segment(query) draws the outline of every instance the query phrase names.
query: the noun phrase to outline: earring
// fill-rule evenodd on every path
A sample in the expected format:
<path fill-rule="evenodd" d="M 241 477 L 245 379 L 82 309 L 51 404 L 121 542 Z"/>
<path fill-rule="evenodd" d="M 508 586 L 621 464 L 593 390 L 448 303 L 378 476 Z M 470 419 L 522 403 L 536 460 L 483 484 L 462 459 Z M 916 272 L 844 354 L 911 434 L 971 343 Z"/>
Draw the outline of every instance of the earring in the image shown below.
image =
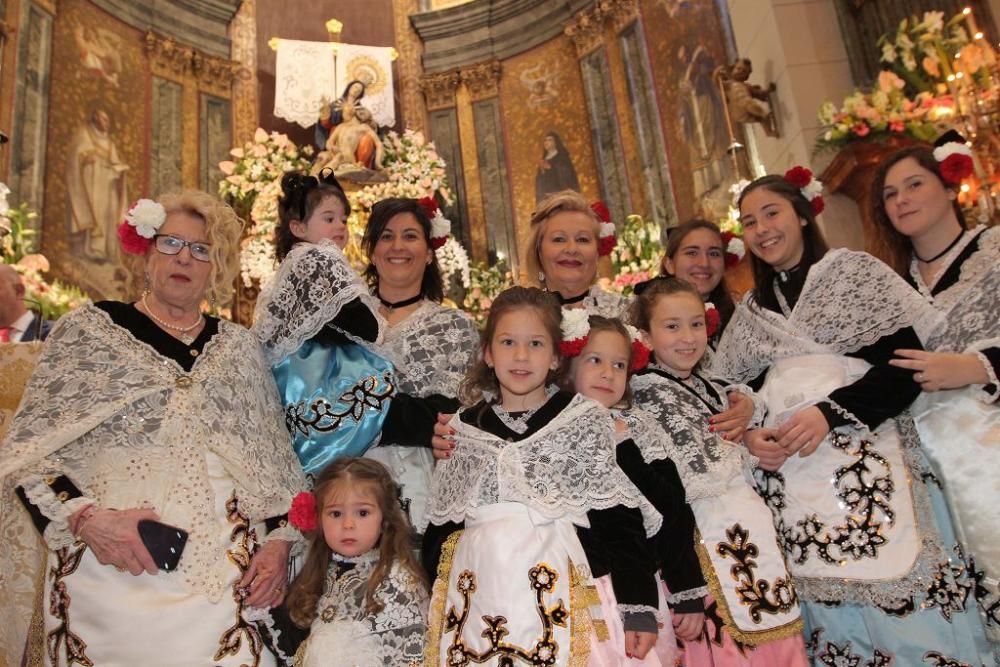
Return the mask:
<path fill-rule="evenodd" d="M 538 273 L 538 280 L 541 284 L 545 282 L 545 276 L 544 272 L 540 271 Z"/>

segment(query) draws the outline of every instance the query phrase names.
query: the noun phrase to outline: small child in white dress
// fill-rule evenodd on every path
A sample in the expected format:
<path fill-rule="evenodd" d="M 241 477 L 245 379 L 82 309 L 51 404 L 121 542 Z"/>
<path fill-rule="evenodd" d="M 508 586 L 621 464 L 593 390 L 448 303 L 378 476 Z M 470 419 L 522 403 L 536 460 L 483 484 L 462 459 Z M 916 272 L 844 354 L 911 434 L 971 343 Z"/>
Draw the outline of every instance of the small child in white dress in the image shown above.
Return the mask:
<path fill-rule="evenodd" d="M 396 485 L 385 467 L 372 459 L 348 457 L 333 462 L 317 477 L 313 494 L 303 493 L 296 498 L 289 516 L 293 524 L 305 531 L 313 531 L 309 554 L 301 571 L 291 586 L 287 602 L 291 620 L 301 628 L 310 627 L 309 638 L 299 647 L 292 664 L 298 667 L 382 667 L 386 665 L 410 667 L 422 664 L 427 625 L 428 595 L 424 576 L 410 546 L 411 529 L 398 503 Z"/>

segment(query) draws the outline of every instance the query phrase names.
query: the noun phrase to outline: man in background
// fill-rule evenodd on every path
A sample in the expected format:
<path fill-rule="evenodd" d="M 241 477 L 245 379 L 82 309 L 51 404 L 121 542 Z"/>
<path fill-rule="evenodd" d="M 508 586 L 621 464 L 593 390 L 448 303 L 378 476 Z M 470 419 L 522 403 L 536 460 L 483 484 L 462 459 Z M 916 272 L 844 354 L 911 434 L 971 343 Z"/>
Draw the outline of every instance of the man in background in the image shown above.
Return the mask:
<path fill-rule="evenodd" d="M 0 343 L 45 340 L 52 326 L 50 321 L 42 319 L 40 315 L 27 309 L 24 302 L 25 289 L 17 272 L 12 266 L 0 263 Z"/>

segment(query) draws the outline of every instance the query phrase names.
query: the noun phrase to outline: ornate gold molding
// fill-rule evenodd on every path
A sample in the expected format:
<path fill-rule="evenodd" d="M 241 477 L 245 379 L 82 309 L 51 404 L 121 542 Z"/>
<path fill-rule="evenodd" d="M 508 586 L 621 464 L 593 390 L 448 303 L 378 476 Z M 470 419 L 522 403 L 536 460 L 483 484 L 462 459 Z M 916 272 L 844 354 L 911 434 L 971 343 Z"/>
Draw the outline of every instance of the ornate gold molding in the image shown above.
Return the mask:
<path fill-rule="evenodd" d="M 454 107 L 456 103 L 455 94 L 461 82 L 461 77 L 459 71 L 451 71 L 437 74 L 426 74 L 420 78 L 420 86 L 425 98 L 428 111 Z"/>
<path fill-rule="evenodd" d="M 426 110 L 421 88 L 423 44 L 410 22 L 410 16 L 420 11 L 418 0 L 393 0 L 395 47 L 399 54 L 395 64 L 399 82 L 400 102 L 404 128 L 420 131 L 424 131 L 426 122 Z"/>
<path fill-rule="evenodd" d="M 231 58 L 240 64 L 233 85 L 232 107 L 233 127 L 233 144 L 239 146 L 251 140 L 258 125 L 258 99 L 256 71 L 256 0 L 244 0 L 231 26 Z"/>
<path fill-rule="evenodd" d="M 502 67 L 499 60 L 493 60 L 480 62 L 460 70 L 460 80 L 466 86 L 472 102 L 497 96 Z"/>
<path fill-rule="evenodd" d="M 607 14 L 607 5 L 611 4 L 606 0 L 601 0 L 592 7 L 578 14 L 572 23 L 566 26 L 564 30 L 565 35 L 570 38 L 577 52 L 578 57 L 582 57 L 600 46 L 603 40 L 604 20 Z"/>
<path fill-rule="evenodd" d="M 231 97 L 232 84 L 240 68 L 240 63 L 210 55 L 192 47 L 181 45 L 174 38 L 147 31 L 143 39 L 143 49 L 150 62 L 152 74 L 172 79 L 184 79 L 193 78 L 197 83 L 199 88 L 218 96 L 227 98 Z"/>
<path fill-rule="evenodd" d="M 638 0 L 609 0 L 608 15 L 616 34 L 638 18 L 639 14 L 639 4 Z"/>

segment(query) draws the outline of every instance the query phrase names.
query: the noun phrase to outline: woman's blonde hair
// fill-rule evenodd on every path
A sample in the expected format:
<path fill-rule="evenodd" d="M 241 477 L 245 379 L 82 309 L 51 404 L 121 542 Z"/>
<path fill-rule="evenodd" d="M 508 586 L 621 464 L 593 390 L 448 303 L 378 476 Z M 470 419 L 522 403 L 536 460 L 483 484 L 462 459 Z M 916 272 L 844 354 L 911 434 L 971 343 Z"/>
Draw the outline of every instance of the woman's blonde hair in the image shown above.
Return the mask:
<path fill-rule="evenodd" d="M 239 271 L 239 246 L 243 229 L 243 223 L 230 206 L 210 194 L 196 190 L 182 190 L 161 195 L 157 200 L 164 208 L 167 214 L 175 212 L 185 212 L 198 217 L 204 221 L 207 242 L 211 244 L 210 257 L 210 270 L 205 298 L 219 307 L 228 305 L 234 290 L 234 283 Z M 144 268 L 145 256 L 135 257 L 133 268 L 139 274 Z M 151 245 L 150 251 L 155 253 L 155 246 Z"/>
<path fill-rule="evenodd" d="M 339 483 L 366 484 L 373 492 L 382 515 L 381 531 L 378 542 L 379 558 L 365 587 L 365 613 L 377 614 L 385 606 L 376 596 L 378 589 L 389 575 L 393 565 L 397 561 L 419 582 L 426 587 L 427 579 L 413 552 L 412 543 L 412 529 L 399 503 L 398 488 L 385 466 L 371 458 L 344 457 L 327 466 L 316 479 L 313 492 L 316 502 L 316 528 L 311 538 L 306 562 L 290 587 L 286 604 L 292 621 L 301 628 L 308 628 L 317 615 L 317 604 L 323 593 L 332 554 L 322 529 L 322 514 L 325 500 Z"/>
<path fill-rule="evenodd" d="M 570 190 L 563 190 L 549 195 L 540 202 L 538 208 L 531 216 L 529 237 L 526 246 L 526 264 L 529 282 L 534 285 L 540 285 L 543 281 L 538 278 L 542 271 L 540 256 L 540 247 L 545 231 L 547 221 L 553 216 L 561 212 L 575 212 L 584 213 L 593 220 L 595 227 L 595 242 L 601 225 L 599 219 L 586 200 L 580 193 Z"/>

